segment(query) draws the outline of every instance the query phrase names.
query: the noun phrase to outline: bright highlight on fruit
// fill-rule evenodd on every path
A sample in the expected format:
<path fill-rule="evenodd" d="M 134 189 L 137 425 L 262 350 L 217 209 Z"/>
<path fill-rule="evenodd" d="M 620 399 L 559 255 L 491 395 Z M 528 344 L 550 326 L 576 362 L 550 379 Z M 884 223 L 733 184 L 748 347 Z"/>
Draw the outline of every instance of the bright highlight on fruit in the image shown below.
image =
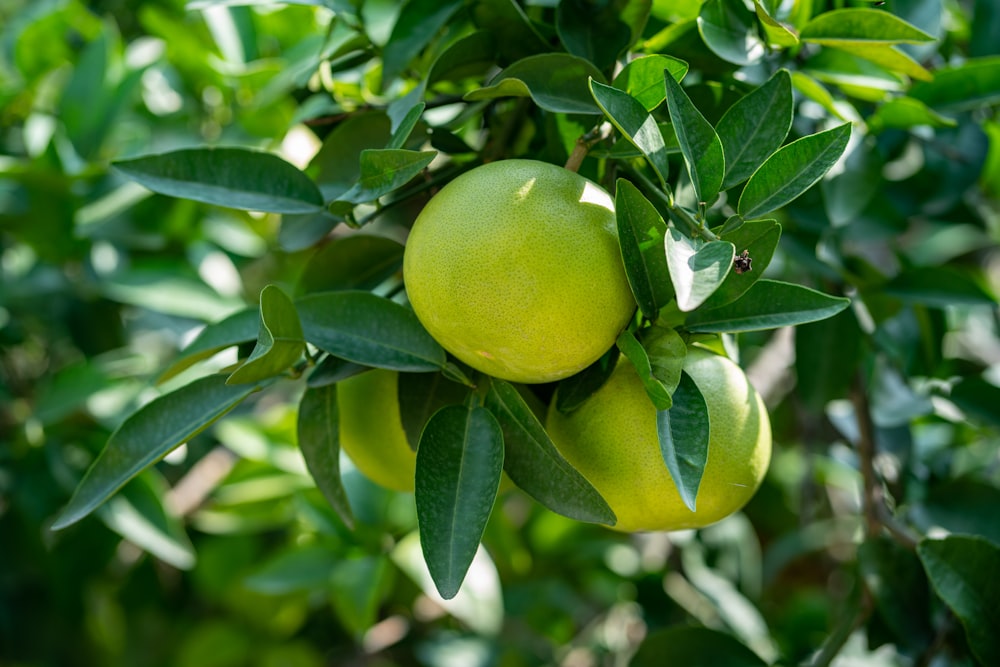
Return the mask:
<path fill-rule="evenodd" d="M 626 277 L 618 244 L 613 200 L 603 189 L 578 174 L 554 165 L 531 160 L 505 160 L 477 167 L 446 185 L 426 206 L 414 223 L 404 254 L 404 274 L 409 300 L 420 321 L 442 346 L 466 364 L 496 377 L 526 383 L 553 382 L 578 372 L 599 358 L 612 344 L 636 308 Z"/>
<path fill-rule="evenodd" d="M 683 366 L 705 398 L 711 424 L 707 462 L 696 499 L 696 512 L 691 512 L 683 502 L 660 453 L 656 427 L 656 411 L 631 363 L 622 357 L 608 382 L 576 410 L 564 416 L 552 402 L 545 427 L 562 455 L 592 483 L 618 517 L 617 531 L 673 530 L 703 527 L 722 519 L 743 507 L 757 490 L 767 470 L 771 453 L 771 429 L 765 405 L 737 364 L 724 357 L 696 348 L 690 348 Z"/>

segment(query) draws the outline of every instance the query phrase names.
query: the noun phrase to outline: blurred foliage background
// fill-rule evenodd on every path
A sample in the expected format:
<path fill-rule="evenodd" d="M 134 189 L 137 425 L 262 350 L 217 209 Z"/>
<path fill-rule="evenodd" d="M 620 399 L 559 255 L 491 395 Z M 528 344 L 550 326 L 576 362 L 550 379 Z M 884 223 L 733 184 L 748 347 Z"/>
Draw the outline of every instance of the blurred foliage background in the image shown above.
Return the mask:
<path fill-rule="evenodd" d="M 884 7 L 936 37 L 907 51 L 931 70 L 974 64 L 975 73 L 920 93 L 920 82 L 830 49 L 762 49 L 744 64 L 690 27 L 704 6 L 696 0 L 655 2 L 637 50 L 672 54 L 692 64 L 690 96 L 715 121 L 764 62 L 792 68 L 797 93 L 796 122 L 803 134 L 823 121 L 854 121 L 854 140 L 842 168 L 782 212 L 783 237 L 769 274 L 855 297 L 855 307 L 826 322 L 727 341 L 769 402 L 777 449 L 763 487 L 744 512 L 698 532 L 627 536 L 556 516 L 514 489 L 504 492 L 463 592 L 448 604 L 436 597 L 419 557 L 412 497 L 380 489 L 346 465 L 345 480 L 360 527 L 348 532 L 314 487 L 296 450 L 294 396 L 269 391 L 135 479 L 97 514 L 58 534 L 47 528 L 117 423 L 156 392 L 159 375 L 203 326 L 253 303 L 265 283 L 294 286 L 332 224 L 282 220 L 154 195 L 112 171 L 111 160 L 206 143 L 260 148 L 305 168 L 319 150 L 332 185 L 357 177 L 349 160 L 374 137 L 388 138 L 387 106 L 414 88 L 436 56 L 478 24 L 500 31 L 509 2 L 449 3 L 424 44 L 400 23 L 401 4 L 387 0 L 309 2 L 231 7 L 179 0 L 6 0 L 0 7 L 0 666 L 62 666 L 591 665 L 653 664 L 660 646 L 695 655 L 722 635 L 669 634 L 694 625 L 736 638 L 733 664 L 995 665 L 997 620 L 1000 483 L 1000 206 L 1000 13 L 991 0 L 913 0 Z M 515 102 L 462 104 L 460 95 L 482 84 L 493 60 L 474 63 L 430 90 L 425 139 L 449 154 L 538 155 L 562 162 L 583 124 Z M 929 557 L 912 549 L 921 536 L 971 535 L 940 560 L 969 566 L 958 603 L 928 580 Z M 419 198 L 380 214 L 371 229 L 400 240 L 422 202 Z M 823 11 L 870 2 L 761 3 L 791 24 Z M 553 42 L 554 1 L 522 3 L 543 37 Z M 219 369 L 237 360 L 232 349 L 204 363 Z M 641 3 L 573 3 L 580 12 Z M 205 371 L 190 368 L 165 382 L 169 389 Z"/>

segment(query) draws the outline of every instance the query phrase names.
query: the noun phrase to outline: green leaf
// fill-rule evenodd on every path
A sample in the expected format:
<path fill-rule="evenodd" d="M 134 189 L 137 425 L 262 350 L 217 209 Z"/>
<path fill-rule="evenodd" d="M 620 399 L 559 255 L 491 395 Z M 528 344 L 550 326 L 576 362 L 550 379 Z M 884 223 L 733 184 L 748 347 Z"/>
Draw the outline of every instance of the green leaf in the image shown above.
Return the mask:
<path fill-rule="evenodd" d="M 463 4 L 462 0 L 408 0 L 403 6 L 382 53 L 383 68 L 382 73 L 382 86 L 387 87 L 430 42 L 454 14 Z"/>
<path fill-rule="evenodd" d="M 374 625 L 378 618 L 379 603 L 391 585 L 393 571 L 390 566 L 390 562 L 383 554 L 358 555 L 338 560 L 333 569 L 329 582 L 331 605 L 338 619 L 352 634 L 356 641 L 360 641 L 366 632 Z"/>
<path fill-rule="evenodd" d="M 718 122 L 716 129 L 724 150 L 725 162 L 725 177 L 721 188 L 726 189 L 744 181 L 780 147 L 791 126 L 793 115 L 793 101 L 790 76 L 787 70 L 781 68 L 766 83 L 740 99 L 730 107 Z"/>
<path fill-rule="evenodd" d="M 885 293 L 907 301 L 920 303 L 930 307 L 943 308 L 957 304 L 980 305 L 996 305 L 997 301 L 976 278 L 966 271 L 952 266 L 944 265 L 932 267 L 916 267 L 905 269 L 884 285 L 882 289 Z"/>
<path fill-rule="evenodd" d="M 849 49 L 857 44 L 915 44 L 931 41 L 935 38 L 891 13 L 882 10 L 862 8 L 851 8 L 830 11 L 819 14 L 812 19 L 801 29 L 799 37 L 803 41 Z"/>
<path fill-rule="evenodd" d="M 157 193 L 235 209 L 283 213 L 306 213 L 318 211 L 323 206 L 323 198 L 318 188 L 304 173 L 275 155 L 238 148 L 199 148 L 181 150 L 114 162 L 112 166 L 126 176 Z"/>
<path fill-rule="evenodd" d="M 468 398 L 469 388 L 449 379 L 442 373 L 402 373 L 398 375 L 397 390 L 401 422 L 410 447 L 415 450 L 422 431 L 429 418 L 441 408 L 450 405 L 460 405 Z"/>
<path fill-rule="evenodd" d="M 515 388 L 503 380 L 491 379 L 484 405 L 495 417 L 502 431 L 505 452 L 504 465 L 508 475 L 520 488 L 550 510 L 575 520 L 614 525 L 616 516 L 598 492 L 557 450 L 539 420 Z"/>
<path fill-rule="evenodd" d="M 601 110 L 612 123 L 630 143 L 640 150 L 656 173 L 663 185 L 669 171 L 669 166 L 664 138 L 655 120 L 635 98 L 617 89 L 592 79 L 589 84 L 591 94 Z"/>
<path fill-rule="evenodd" d="M 760 60 L 765 54 L 765 47 L 757 32 L 755 15 L 749 12 L 742 0 L 708 0 L 702 6 L 697 22 L 698 29 L 705 43 L 711 51 L 727 62 L 742 66 L 752 64 Z"/>
<path fill-rule="evenodd" d="M 450 599 L 456 595 L 475 554 L 493 506 L 500 480 L 504 457 L 504 446 L 501 428 L 491 413 L 483 407 L 448 406 L 434 414 L 424 430 L 418 447 L 415 481 L 415 498 L 421 545 L 425 560 L 438 591 L 443 598 Z"/>
<path fill-rule="evenodd" d="M 589 61 L 567 54 L 552 53 L 527 57 L 516 62 L 499 73 L 488 86 L 466 94 L 464 99 L 468 101 L 488 100 L 503 97 L 531 97 L 538 106 L 547 111 L 559 113 L 582 114 L 600 114 L 601 110 L 595 104 L 588 89 L 588 80 L 593 79 L 603 84 L 605 78 Z"/>
<path fill-rule="evenodd" d="M 369 370 L 368 366 L 358 364 L 330 355 L 326 355 L 310 374 L 307 381 L 308 387 L 319 387 L 334 384 Z"/>
<path fill-rule="evenodd" d="M 613 372 L 620 354 L 617 346 L 612 346 L 602 357 L 580 372 L 561 381 L 555 396 L 555 406 L 561 413 L 568 413 L 578 408 L 609 379 Z"/>
<path fill-rule="evenodd" d="M 256 346 L 246 361 L 227 378 L 227 384 L 253 383 L 275 376 L 285 371 L 301 358 L 305 348 L 305 344 L 302 330 L 295 307 L 290 299 L 276 285 L 266 285 L 262 291 L 260 297 L 260 324 Z"/>
<path fill-rule="evenodd" d="M 673 404 L 668 410 L 658 409 L 656 417 L 658 440 L 662 457 L 684 503 L 692 512 L 696 512 L 696 498 L 707 460 L 710 428 L 708 410 L 703 395 L 688 374 L 682 372 L 679 383 L 673 394 Z"/>
<path fill-rule="evenodd" d="M 666 259 L 675 293 L 678 308 L 682 311 L 687 312 L 696 309 L 720 287 L 732 268 L 735 251 L 733 244 L 726 241 L 705 242 L 700 239 L 693 239 L 673 228 L 669 228 L 665 238 L 665 247 Z"/>
<path fill-rule="evenodd" d="M 631 362 L 643 384 L 645 390 L 651 401 L 657 410 L 668 410 L 672 404 L 671 391 L 654 375 L 652 365 L 646 350 L 633 333 L 625 329 L 617 338 L 616 345 L 623 355 Z"/>
<path fill-rule="evenodd" d="M 878 193 L 882 184 L 882 173 L 884 164 L 881 156 L 872 143 L 865 141 L 858 141 L 844 157 L 839 173 L 822 181 L 820 185 L 825 210 L 830 223 L 836 227 L 847 225 L 857 219 Z"/>
<path fill-rule="evenodd" d="M 715 333 L 763 330 L 796 325 L 825 319 L 845 309 L 851 303 L 848 298 L 831 296 L 800 285 L 765 279 L 761 279 L 752 285 L 742 297 L 732 303 L 713 309 L 701 309 L 690 314 L 685 324 L 688 329 L 695 332 Z"/>
<path fill-rule="evenodd" d="M 402 149 L 406 144 L 413 130 L 422 118 L 422 115 L 426 107 L 426 103 L 421 102 L 411 107 L 399 120 L 398 126 L 395 128 L 391 139 L 386 147 L 388 149 Z"/>
<path fill-rule="evenodd" d="M 795 330 L 796 397 L 806 406 L 821 413 L 830 401 L 848 396 L 862 361 L 863 343 L 862 332 L 856 318 L 850 308 L 822 321 L 802 325 Z"/>
<path fill-rule="evenodd" d="M 186 346 L 180 352 L 178 357 L 161 375 L 158 380 L 161 383 L 177 375 L 199 361 L 210 357 L 222 350 L 235 345 L 251 341 L 258 335 L 260 320 L 259 308 L 247 308 L 231 315 L 218 322 L 208 325 Z"/>
<path fill-rule="evenodd" d="M 926 81 L 933 79 L 933 75 L 919 63 L 903 51 L 894 46 L 882 44 L 866 44 L 853 45 L 844 50 L 852 54 L 874 63 L 889 71 L 905 74 L 917 80 Z"/>
<path fill-rule="evenodd" d="M 649 14 L 651 0 L 613 0 L 596 4 L 585 0 L 560 0 L 556 10 L 556 30 L 563 44 L 570 53 L 593 63 L 602 71 L 614 64 L 617 59 L 641 34 Z"/>
<path fill-rule="evenodd" d="M 479 0 L 472 6 L 472 17 L 477 28 L 488 31 L 495 36 L 496 45 L 506 62 L 516 61 L 551 50 L 550 46 L 537 30 L 520 5 L 516 0 Z"/>
<path fill-rule="evenodd" d="M 699 201 L 708 203 L 714 199 L 722 185 L 725 171 L 725 160 L 721 140 L 711 125 L 694 105 L 681 86 L 670 75 L 665 76 L 667 95 L 667 102 L 673 127 L 686 163 L 689 175 Z"/>
<path fill-rule="evenodd" d="M 815 184 L 837 161 L 846 149 L 852 126 L 846 123 L 837 127 L 798 139 L 780 149 L 770 157 L 753 173 L 743 190 L 738 203 L 738 214 L 747 219 L 759 217 L 778 209 L 795 199 Z"/>
<path fill-rule="evenodd" d="M 617 183 L 615 205 L 619 241 L 627 278 L 644 317 L 654 320 L 660 309 L 668 303 L 673 296 L 669 273 L 663 248 L 666 225 L 654 207 L 631 182 L 620 178 Z"/>
<path fill-rule="evenodd" d="M 1000 636 L 996 633 L 1000 623 L 1000 607 L 996 603 L 1000 596 L 1000 548 L 984 539 L 978 537 L 953 535 L 940 540 L 924 539 L 917 546 L 917 552 L 936 592 L 962 622 L 971 651 L 983 665 L 1000 665 Z"/>
<path fill-rule="evenodd" d="M 669 393 L 673 394 L 679 384 L 687 349 L 684 339 L 672 328 L 657 325 L 641 330 L 639 339 L 647 355 L 652 375 L 664 386 Z"/>
<path fill-rule="evenodd" d="M 762 660 L 751 650 L 729 634 L 705 628 L 679 625 L 663 630 L 659 630 L 651 633 L 643 640 L 631 662 L 629 667 L 661 667 L 665 665 L 682 665 L 686 667 L 709 667 L 726 665 L 724 667 L 766 667 L 767 663 Z"/>
<path fill-rule="evenodd" d="M 192 438 L 224 415 L 257 389 L 259 385 L 227 385 L 224 376 L 212 375 L 195 381 L 149 402 L 126 419 L 110 437 L 106 445 L 88 470 L 69 502 L 52 525 L 53 531 L 65 528 L 88 515 L 140 472 L 158 461 L 175 448 Z"/>
<path fill-rule="evenodd" d="M 950 395 L 952 401 L 967 414 L 978 420 L 1000 427 L 1000 414 L 997 410 L 997 406 L 1000 405 L 1000 388 L 980 377 L 967 377 L 955 384 Z"/>
<path fill-rule="evenodd" d="M 357 204 L 376 200 L 406 184 L 422 171 L 437 155 L 437 151 L 414 151 L 399 149 L 366 149 L 361 152 L 360 163 L 360 179 L 352 188 L 338 197 L 337 201 Z"/>
<path fill-rule="evenodd" d="M 931 531 L 973 535 L 985 538 L 1000 548 L 1000 522 L 996 521 L 995 507 L 1000 507 L 1000 489 L 970 474 L 964 474 L 956 477 L 931 483 L 924 498 L 910 507 L 907 518 L 924 533 Z M 972 399 L 980 403 L 980 408 L 991 410 L 991 416 L 979 415 L 994 423 L 1000 422 L 995 409 L 997 395 L 997 387 L 988 384 L 983 395 L 977 395 Z M 970 394 L 981 388 L 977 383 L 967 388 Z M 971 412 L 967 407 L 960 405 L 966 412 Z"/>
<path fill-rule="evenodd" d="M 307 468 L 317 487 L 344 523 L 351 529 L 355 524 L 349 500 L 341 481 L 339 427 L 340 423 L 335 384 L 318 387 L 310 387 L 306 389 L 299 404 L 297 420 L 297 441 Z"/>
<path fill-rule="evenodd" d="M 935 70 L 933 81 L 916 83 L 909 92 L 911 97 L 922 102 L 931 108 L 952 111 L 962 111 L 997 103 L 1000 99 L 1000 56 L 969 59 L 962 64 Z"/>
<path fill-rule="evenodd" d="M 895 636 L 902 640 L 903 644 L 921 650 L 926 648 L 934 634 L 930 621 L 930 598 L 928 582 L 920 562 L 915 553 L 888 538 L 869 538 L 859 546 L 857 554 L 859 569 L 867 587 L 874 597 L 878 611 Z"/>
<path fill-rule="evenodd" d="M 668 72 L 677 82 L 682 81 L 688 70 L 688 63 L 670 56 L 655 54 L 636 58 L 628 63 L 614 79 L 613 86 L 634 98 L 648 111 L 652 111 L 665 101 L 666 95 L 664 80 L 664 71 Z"/>
<path fill-rule="evenodd" d="M 745 222 L 736 229 L 722 233 L 719 239 L 733 244 L 736 256 L 741 256 L 745 251 L 751 262 L 751 270 L 740 273 L 732 269 L 721 285 L 703 304 L 704 309 L 715 308 L 734 301 L 744 294 L 762 275 L 768 266 L 778 245 L 781 233 L 781 226 L 773 219 Z"/>
<path fill-rule="evenodd" d="M 299 592 L 310 592 L 326 587 L 338 558 L 338 553 L 328 546 L 314 544 L 297 546 L 279 553 L 254 569 L 250 575 L 243 580 L 243 584 L 250 590 L 268 595 L 283 595 Z"/>
<path fill-rule="evenodd" d="M 441 81 L 458 81 L 479 76 L 493 66 L 496 52 L 496 45 L 493 33 L 489 31 L 479 30 L 457 40 L 441 53 L 432 66 L 427 78 L 428 86 Z"/>
<path fill-rule="evenodd" d="M 423 327 L 412 311 L 392 301 L 368 292 L 354 291 L 343 291 L 313 294 L 302 298 L 296 303 L 306 340 L 326 352 L 354 363 L 395 370 L 416 372 L 433 371 L 443 368 L 446 362 L 446 353 Z"/>
<path fill-rule="evenodd" d="M 955 127 L 957 124 L 955 120 L 939 114 L 934 111 L 924 103 L 914 98 L 903 96 L 889 99 L 877 107 L 875 112 L 866 119 L 868 126 L 872 133 L 879 133 L 891 129 L 909 129 L 923 125 L 934 127 Z"/>
<path fill-rule="evenodd" d="M 109 528 L 134 544 L 172 566 L 182 570 L 188 570 L 194 567 L 196 558 L 194 548 L 185 532 L 183 521 L 172 512 L 163 500 L 169 488 L 165 480 L 154 470 L 145 470 L 121 488 L 120 492 L 97 509 L 98 516 Z"/>
<path fill-rule="evenodd" d="M 341 290 L 369 290 L 375 288 L 397 272 L 402 266 L 403 246 L 399 242 L 389 238 L 368 234 L 360 233 L 334 239 L 311 256 L 299 279 L 299 291 L 305 293 Z"/>
<path fill-rule="evenodd" d="M 761 3 L 760 0 L 754 0 L 755 12 L 764 30 L 768 43 L 781 47 L 793 47 L 798 45 L 800 40 L 796 31 L 790 26 L 775 19 Z"/>

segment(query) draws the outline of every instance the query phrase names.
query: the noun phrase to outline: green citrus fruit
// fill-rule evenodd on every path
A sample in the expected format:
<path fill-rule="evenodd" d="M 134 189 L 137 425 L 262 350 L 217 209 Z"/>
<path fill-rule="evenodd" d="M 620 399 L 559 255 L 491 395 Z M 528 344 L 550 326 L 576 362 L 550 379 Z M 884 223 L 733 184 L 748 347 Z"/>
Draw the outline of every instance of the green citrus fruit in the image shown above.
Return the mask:
<path fill-rule="evenodd" d="M 480 166 L 456 178 L 434 196 L 415 221 L 405 249 L 403 268 L 408 297 L 420 321 L 439 343 L 466 364 L 496 377 L 526 383 L 549 382 L 572 375 L 598 359 L 612 344 L 636 307 L 625 275 L 617 239 L 613 201 L 603 189 L 578 174 L 553 165 L 531 160 L 504 160 Z"/>
<path fill-rule="evenodd" d="M 705 398 L 710 422 L 708 458 L 696 499 L 696 512 L 691 512 L 684 504 L 661 455 L 657 438 L 656 411 L 630 361 L 620 360 L 608 382 L 578 408 L 566 416 L 557 410 L 553 401 L 547 417 L 547 430 L 558 449 L 600 492 L 619 519 L 614 528 L 622 531 L 671 530 L 701 527 L 715 522 L 742 508 L 758 489 L 768 466 L 771 452 L 771 430 L 766 408 L 738 365 L 726 358 L 697 348 L 689 348 L 684 367 Z"/>
<path fill-rule="evenodd" d="M 378 369 L 368 371 L 337 383 L 337 400 L 340 419 L 340 444 L 357 468 L 372 481 L 386 488 L 407 492 L 414 491 L 414 481 L 416 454 L 410 446 L 402 425 L 397 391 L 398 372 Z"/>

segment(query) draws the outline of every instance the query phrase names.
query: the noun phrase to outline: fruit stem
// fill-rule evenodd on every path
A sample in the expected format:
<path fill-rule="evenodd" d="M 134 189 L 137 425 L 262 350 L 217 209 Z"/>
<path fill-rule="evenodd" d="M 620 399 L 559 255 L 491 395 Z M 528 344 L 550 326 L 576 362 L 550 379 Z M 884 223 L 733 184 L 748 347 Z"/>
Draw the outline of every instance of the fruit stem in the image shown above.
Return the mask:
<path fill-rule="evenodd" d="M 676 204 L 672 194 L 666 186 L 662 189 L 656 185 L 642 173 L 626 163 L 622 162 L 620 166 L 632 180 L 638 181 L 647 194 L 652 195 L 667 211 L 671 220 L 675 223 L 680 223 L 687 229 L 690 236 L 699 236 L 708 241 L 715 241 L 720 239 L 706 227 L 703 222 L 696 221 L 689 212 Z"/>
<path fill-rule="evenodd" d="M 573 149 L 566 162 L 564 168 L 574 172 L 578 172 L 579 168 L 590 149 L 609 135 L 611 126 L 610 123 L 604 122 L 599 124 L 586 133 L 582 135 L 577 139 Z"/>

